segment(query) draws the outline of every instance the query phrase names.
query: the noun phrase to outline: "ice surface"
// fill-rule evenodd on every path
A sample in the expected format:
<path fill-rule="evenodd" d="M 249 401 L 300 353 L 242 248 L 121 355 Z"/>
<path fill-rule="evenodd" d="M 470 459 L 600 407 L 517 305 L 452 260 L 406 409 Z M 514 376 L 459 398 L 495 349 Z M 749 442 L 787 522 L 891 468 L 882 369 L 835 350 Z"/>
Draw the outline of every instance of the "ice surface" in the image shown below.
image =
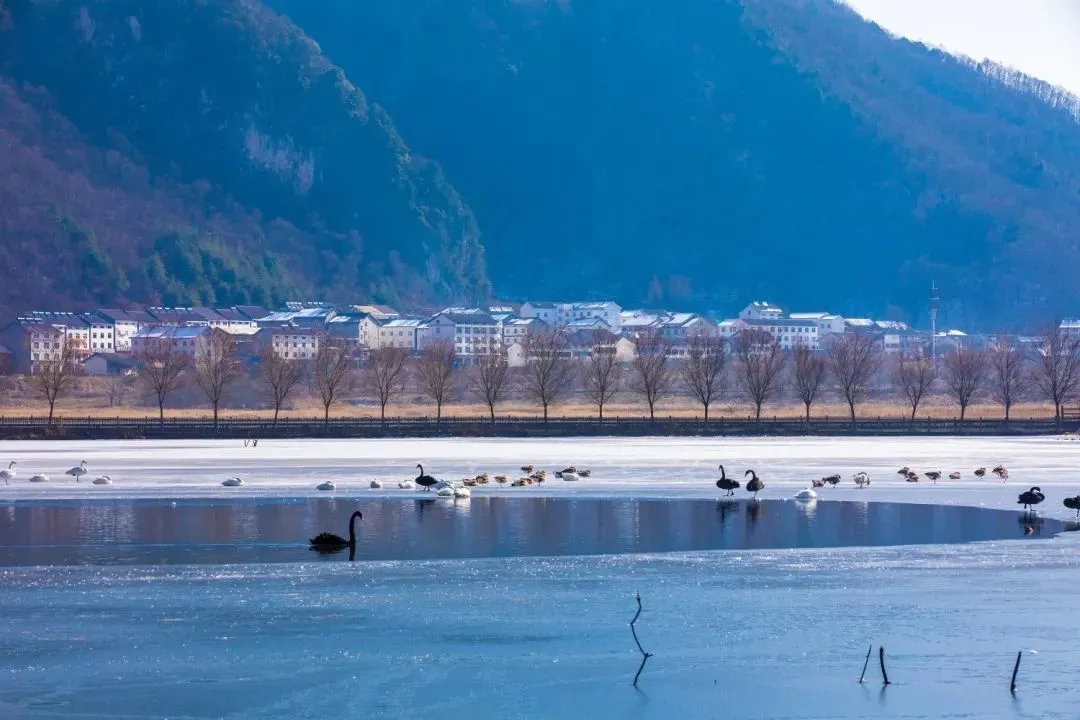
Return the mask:
<path fill-rule="evenodd" d="M 1062 507 L 1061 498 L 1080 494 L 1080 442 L 1051 438 L 594 438 L 588 439 L 488 439 L 284 441 L 262 440 L 256 448 L 244 447 L 242 441 L 158 441 L 0 442 L 0 464 L 17 459 L 19 474 L 10 486 L 0 486 L 0 502 L 6 499 L 109 497 L 331 496 L 335 497 L 422 496 L 417 490 L 398 490 L 397 481 L 415 476 L 418 461 L 435 477 L 457 480 L 484 471 L 516 478 L 525 463 L 552 471 L 571 464 L 593 470 L 592 477 L 573 483 L 550 479 L 541 486 L 498 488 L 494 483 L 473 489 L 477 495 L 584 495 L 654 497 L 716 497 L 717 464 L 724 463 L 730 475 L 742 478 L 744 469 L 753 467 L 767 483 L 762 498 L 790 498 L 813 479 L 839 472 L 845 476 L 841 486 L 819 490 L 821 498 L 957 504 L 1016 509 L 1017 493 L 1037 484 L 1048 494 L 1039 511 L 1049 517 L 1067 518 L 1076 514 Z M 895 472 L 902 465 L 918 470 L 962 471 L 962 481 L 906 483 Z M 74 482 L 61 471 L 87 459 L 91 478 L 108 473 L 115 483 L 106 487 Z M 1001 462 L 1011 472 L 1007 484 L 991 477 L 978 481 L 971 472 L 978 466 L 991 468 Z M 857 491 L 850 476 L 861 469 L 871 473 L 872 486 Z M 219 482 L 235 474 L 246 480 L 243 488 L 223 488 Z M 25 479 L 37 471 L 51 474 L 50 483 L 30 484 Z M 335 493 L 318 492 L 314 487 L 328 478 L 338 483 Z M 367 487 L 373 477 L 385 481 L 382 491 Z"/>
<path fill-rule="evenodd" d="M 1046 539 L 968 545 L 435 561 L 150 567 L 17 568 L 0 570 L 0 718 L 592 718 L 1007 718 L 1076 718 L 1079 705 L 1080 537 L 1069 534 Z M 239 442 L 0 442 L 0 461 L 19 459 L 19 478 L 0 490 L 0 505 L 8 498 L 284 496 L 315 494 L 314 486 L 328 477 L 339 481 L 336 497 L 416 497 L 415 491 L 366 489 L 373 476 L 392 481 L 412 475 L 419 460 L 432 475 L 454 479 L 483 470 L 512 474 L 525 462 L 553 470 L 569 463 L 593 469 L 593 477 L 574 484 L 552 480 L 537 489 L 484 489 L 477 493 L 716 497 L 715 466 L 754 467 L 768 484 L 762 497 L 788 498 L 811 478 L 841 472 L 846 482 L 821 497 L 959 504 L 1015 509 L 1018 490 L 1039 484 L 1048 495 L 1043 514 L 1068 518 L 1060 498 L 1080 493 L 1076 470 L 1080 446 L 1056 439 L 775 439 L 625 440 L 262 441 L 254 450 Z M 642 675 L 640 693 L 629 686 L 639 660 L 627 626 L 638 590 L 644 599 L 639 635 L 654 656 Z M 891 685 L 882 691 L 873 663 L 865 686 L 855 683 L 870 643 L 886 646 Z M 921 470 L 964 471 L 965 480 L 909 485 L 892 473 L 903 464 Z M 59 472 L 86 458 L 93 477 L 108 472 L 117 484 L 95 487 L 56 479 Z M 971 469 L 1003 462 L 1010 470 L 1010 482 L 972 479 Z M 1015 698 L 1007 690 L 1013 661 L 1019 649 L 1037 651 L 1024 657 Z M 858 469 L 871 472 L 872 488 L 856 491 L 849 476 Z M 24 478 L 42 470 L 55 476 L 51 484 L 31 487 Z M 230 489 L 218 485 L 229 474 L 246 478 L 246 487 Z"/>

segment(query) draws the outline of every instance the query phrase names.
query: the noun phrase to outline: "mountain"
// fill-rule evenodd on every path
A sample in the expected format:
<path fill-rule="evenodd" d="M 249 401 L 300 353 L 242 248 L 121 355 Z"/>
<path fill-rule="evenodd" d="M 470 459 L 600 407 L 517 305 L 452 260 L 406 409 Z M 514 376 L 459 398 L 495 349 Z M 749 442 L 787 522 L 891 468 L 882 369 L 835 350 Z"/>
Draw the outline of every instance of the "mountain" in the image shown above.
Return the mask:
<path fill-rule="evenodd" d="M 293 24 L 254 0 L 8 0 L 0 3 L 0 142 L 5 171 L 0 185 L 0 262 L 7 272 L 0 289 L 0 315 L 31 308 L 66 308 L 95 302 L 276 303 L 301 296 L 405 303 L 444 302 L 487 297 L 488 284 L 477 222 L 437 164 L 408 148 L 385 109 L 369 99 Z"/>
<path fill-rule="evenodd" d="M 1076 311 L 1080 296 L 1074 277 L 1080 264 L 1080 132 L 1074 98 L 1005 68 L 971 62 L 891 36 L 832 0 L 626 0 L 409 0 L 266 0 L 305 30 L 388 113 L 415 150 L 437 159 L 471 207 L 484 231 L 486 258 L 498 294 L 514 297 L 613 297 L 626 304 L 661 304 L 731 312 L 752 298 L 769 298 L 793 307 L 924 321 L 931 280 L 943 289 L 942 321 L 974 329 L 1005 325 L 1024 326 Z"/>

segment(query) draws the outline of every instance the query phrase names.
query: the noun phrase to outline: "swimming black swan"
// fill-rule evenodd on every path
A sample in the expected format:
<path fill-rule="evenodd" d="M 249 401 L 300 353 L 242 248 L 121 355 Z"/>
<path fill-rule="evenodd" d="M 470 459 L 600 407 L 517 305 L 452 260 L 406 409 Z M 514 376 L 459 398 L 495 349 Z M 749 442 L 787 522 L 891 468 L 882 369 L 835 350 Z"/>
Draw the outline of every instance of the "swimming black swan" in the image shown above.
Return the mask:
<path fill-rule="evenodd" d="M 430 488 L 438 482 L 434 477 L 424 474 L 422 465 L 418 464 L 417 467 L 420 471 L 420 474 L 416 477 L 415 482 L 418 485 L 424 487 L 425 491 L 430 491 Z"/>
<path fill-rule="evenodd" d="M 1080 518 L 1080 495 L 1070 498 L 1065 498 L 1063 501 L 1064 506 L 1069 509 L 1073 509 L 1077 511 L 1077 518 Z"/>
<path fill-rule="evenodd" d="M 739 488 L 741 484 L 739 481 L 732 479 L 728 479 L 723 465 L 720 465 L 721 478 L 716 481 L 716 485 L 719 489 L 727 491 L 725 496 L 734 496 L 734 490 Z"/>
<path fill-rule="evenodd" d="M 349 536 L 348 540 L 335 534 L 326 532 L 321 533 L 309 541 L 312 549 L 323 550 L 340 549 L 346 547 L 354 548 L 356 544 L 355 523 L 357 519 L 363 519 L 362 512 L 356 510 L 350 518 L 349 527 Z"/>
<path fill-rule="evenodd" d="M 748 470 L 744 475 L 752 475 L 751 479 L 747 482 L 746 487 L 747 491 L 754 493 L 754 499 L 757 500 L 757 493 L 762 490 L 765 486 L 764 482 L 757 477 L 756 473 L 752 470 Z"/>
<path fill-rule="evenodd" d="M 1042 502 L 1046 498 L 1039 487 L 1032 487 L 1031 489 L 1018 495 L 1018 503 L 1024 506 L 1025 511 L 1033 510 L 1034 506 Z"/>

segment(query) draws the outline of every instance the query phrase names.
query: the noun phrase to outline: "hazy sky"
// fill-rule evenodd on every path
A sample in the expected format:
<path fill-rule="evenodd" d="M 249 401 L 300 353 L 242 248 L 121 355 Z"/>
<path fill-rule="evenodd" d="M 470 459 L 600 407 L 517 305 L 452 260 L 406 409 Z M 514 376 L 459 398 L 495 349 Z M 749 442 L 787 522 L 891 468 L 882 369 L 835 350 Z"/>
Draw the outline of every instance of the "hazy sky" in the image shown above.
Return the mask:
<path fill-rule="evenodd" d="M 891 32 L 979 60 L 986 58 L 1014 67 L 1028 74 L 1064 87 L 1080 95 L 1080 0 L 844 0 L 859 12 Z"/>

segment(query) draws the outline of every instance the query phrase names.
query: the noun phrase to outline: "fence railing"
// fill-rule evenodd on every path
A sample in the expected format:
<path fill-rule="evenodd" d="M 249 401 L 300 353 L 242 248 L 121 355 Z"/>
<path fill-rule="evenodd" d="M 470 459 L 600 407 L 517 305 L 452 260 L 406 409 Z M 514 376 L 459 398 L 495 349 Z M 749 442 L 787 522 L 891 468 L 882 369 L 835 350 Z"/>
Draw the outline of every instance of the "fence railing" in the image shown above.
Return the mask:
<path fill-rule="evenodd" d="M 283 418 L 275 421 L 258 418 L 222 418 L 216 423 L 210 418 L 159 418 L 58 417 L 51 422 L 41 417 L 0 417 L 0 439 L 112 439 L 272 438 L 498 437 L 645 436 L 851 436 L 1045 435 L 1080 432 L 1080 416 L 1067 416 L 1062 419 L 937 419 L 859 418 L 853 423 L 849 418 L 829 417 L 806 419 L 788 418 L 724 418 L 712 419 L 677 417 L 613 417 L 609 418 L 555 417 L 548 419 L 500 416 L 494 419 L 477 417 L 436 419 L 428 417 L 380 418 Z"/>

